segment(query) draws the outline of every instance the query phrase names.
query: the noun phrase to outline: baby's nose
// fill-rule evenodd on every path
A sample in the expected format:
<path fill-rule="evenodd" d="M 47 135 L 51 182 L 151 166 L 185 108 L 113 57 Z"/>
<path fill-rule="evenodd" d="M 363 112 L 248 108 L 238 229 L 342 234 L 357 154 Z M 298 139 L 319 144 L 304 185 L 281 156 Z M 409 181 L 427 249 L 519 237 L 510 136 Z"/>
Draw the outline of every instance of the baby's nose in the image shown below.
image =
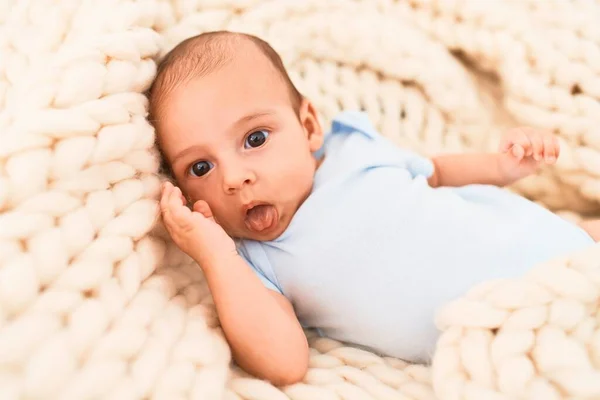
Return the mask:
<path fill-rule="evenodd" d="M 225 186 L 225 191 L 228 193 L 233 193 L 239 190 L 244 186 L 251 183 L 252 182 L 248 179 L 247 179 L 242 182 L 235 184 L 237 183 L 227 183 Z"/>
<path fill-rule="evenodd" d="M 243 187 L 252 183 L 254 179 L 253 178 L 253 174 L 249 171 L 241 168 L 233 169 L 230 168 L 227 172 L 226 170 L 223 179 L 224 191 L 229 194 L 233 193 L 239 190 Z"/>

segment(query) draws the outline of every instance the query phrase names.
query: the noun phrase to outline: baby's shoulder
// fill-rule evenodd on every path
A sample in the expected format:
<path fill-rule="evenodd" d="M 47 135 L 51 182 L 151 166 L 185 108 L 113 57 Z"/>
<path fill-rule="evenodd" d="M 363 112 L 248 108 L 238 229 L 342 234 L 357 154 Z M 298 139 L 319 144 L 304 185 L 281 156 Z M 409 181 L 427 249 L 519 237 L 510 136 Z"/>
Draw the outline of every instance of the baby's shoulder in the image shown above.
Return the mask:
<path fill-rule="evenodd" d="M 332 120 L 331 129 L 326 138 L 323 148 L 324 160 L 315 177 L 315 182 L 318 186 L 333 177 L 351 176 L 357 179 L 375 179 L 374 174 L 357 176 L 355 172 L 383 167 L 387 168 L 391 167 L 405 170 L 413 178 L 420 175 L 428 177 L 433 173 L 433 166 L 432 161 L 415 152 L 401 148 L 380 133 L 365 112 L 357 111 L 343 111 Z"/>
<path fill-rule="evenodd" d="M 365 135 L 365 136 L 374 139 L 382 137 L 374 125 L 366 112 L 350 110 L 340 112 L 332 121 L 331 126 L 331 134 L 358 133 Z"/>

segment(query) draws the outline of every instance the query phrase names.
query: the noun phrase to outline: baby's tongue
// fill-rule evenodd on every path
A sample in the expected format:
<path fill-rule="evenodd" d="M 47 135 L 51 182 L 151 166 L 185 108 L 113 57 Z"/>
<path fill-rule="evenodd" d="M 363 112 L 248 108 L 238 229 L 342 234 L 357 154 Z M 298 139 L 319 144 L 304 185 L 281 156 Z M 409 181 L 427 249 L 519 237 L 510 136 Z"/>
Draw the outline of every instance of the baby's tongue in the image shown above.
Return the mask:
<path fill-rule="evenodd" d="M 260 232 L 271 227 L 276 221 L 277 217 L 277 213 L 275 208 L 271 205 L 258 205 L 249 210 L 247 213 L 245 222 L 247 227 L 251 230 L 258 232 Z"/>

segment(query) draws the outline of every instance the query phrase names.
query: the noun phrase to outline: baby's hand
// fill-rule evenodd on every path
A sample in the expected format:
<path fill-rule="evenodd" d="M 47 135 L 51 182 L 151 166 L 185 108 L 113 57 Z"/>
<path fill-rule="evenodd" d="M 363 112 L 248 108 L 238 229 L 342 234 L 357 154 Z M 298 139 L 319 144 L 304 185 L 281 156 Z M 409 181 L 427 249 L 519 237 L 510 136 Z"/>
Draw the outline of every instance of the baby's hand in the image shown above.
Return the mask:
<path fill-rule="evenodd" d="M 194 212 L 185 205 L 185 199 L 180 189 L 174 186 L 170 182 L 166 182 L 163 187 L 160 205 L 165 226 L 171 237 L 178 247 L 199 263 L 202 268 L 218 258 L 236 254 L 235 243 L 215 221 L 209 206 L 205 201 L 199 200 L 194 205 Z"/>
<path fill-rule="evenodd" d="M 549 132 L 527 127 L 521 127 L 510 130 L 505 134 L 500 143 L 500 152 L 503 153 L 500 159 L 500 171 L 508 182 L 508 184 L 532 174 L 544 162 L 550 165 L 555 163 L 559 155 L 560 151 L 559 143 L 555 136 Z"/>

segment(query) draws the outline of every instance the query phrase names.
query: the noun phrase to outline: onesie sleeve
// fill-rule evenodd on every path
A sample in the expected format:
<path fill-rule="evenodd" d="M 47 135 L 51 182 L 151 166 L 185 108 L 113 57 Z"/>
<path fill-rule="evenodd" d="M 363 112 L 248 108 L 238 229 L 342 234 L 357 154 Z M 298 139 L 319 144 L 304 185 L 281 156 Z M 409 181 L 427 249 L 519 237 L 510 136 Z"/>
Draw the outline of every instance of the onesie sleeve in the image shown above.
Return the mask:
<path fill-rule="evenodd" d="M 435 167 L 431 159 L 422 156 L 414 152 L 410 151 L 406 149 L 398 148 L 398 151 L 405 160 L 407 169 L 413 177 L 419 176 L 423 176 L 429 178 L 433 175 Z"/>
<path fill-rule="evenodd" d="M 358 132 L 374 140 L 379 140 L 388 142 L 384 144 L 397 153 L 400 160 L 404 161 L 406 169 L 410 172 L 413 177 L 419 176 L 431 177 L 434 172 L 434 166 L 432 161 L 428 158 L 424 157 L 413 151 L 401 148 L 380 134 L 374 126 L 365 112 L 353 111 L 344 111 L 335 118 L 332 123 L 332 133 L 349 133 Z"/>
<path fill-rule="evenodd" d="M 257 243 L 237 243 L 237 248 L 240 255 L 261 281 L 265 287 L 278 293 L 282 294 L 282 291 L 277 284 L 277 281 L 274 275 L 269 261 L 261 248 L 254 248 L 261 245 Z"/>

